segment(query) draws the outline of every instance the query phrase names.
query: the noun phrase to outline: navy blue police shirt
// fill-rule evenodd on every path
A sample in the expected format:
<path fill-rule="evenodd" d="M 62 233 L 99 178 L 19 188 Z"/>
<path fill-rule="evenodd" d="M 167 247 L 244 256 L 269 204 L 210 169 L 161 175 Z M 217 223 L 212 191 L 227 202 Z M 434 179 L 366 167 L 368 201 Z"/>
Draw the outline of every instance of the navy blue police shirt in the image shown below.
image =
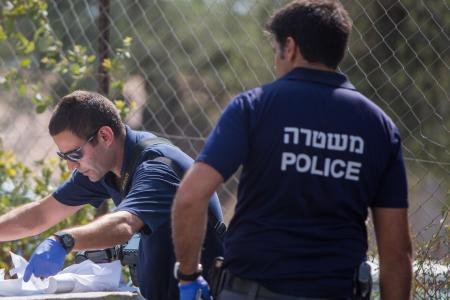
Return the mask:
<path fill-rule="evenodd" d="M 202 151 L 196 159 L 213 167 L 227 180 L 242 164 L 236 209 L 225 239 L 225 263 L 233 274 L 240 277 L 259 281 L 264 286 L 276 292 L 297 296 L 314 297 L 349 297 L 352 291 L 352 278 L 355 268 L 366 258 L 367 244 L 366 221 L 369 207 L 407 208 L 407 185 L 399 132 L 393 123 L 381 109 L 357 91 L 343 74 L 301 68 L 297 68 L 270 84 L 240 94 L 226 108 Z"/>
<path fill-rule="evenodd" d="M 92 182 L 85 176 L 75 170 L 70 178 L 53 193 L 54 198 L 64 204 L 74 206 L 90 204 L 97 208 L 104 201 L 111 197 L 116 206 L 115 211 L 127 211 L 137 216 L 144 222 L 147 229 L 142 231 L 139 253 L 138 275 L 141 292 L 147 298 L 172 299 L 178 295 L 169 296 L 170 293 L 178 293 L 178 289 L 172 273 L 174 257 L 170 234 L 170 213 L 172 202 L 180 180 L 176 173 L 167 165 L 161 162 L 152 160 L 142 160 L 142 156 L 130 178 L 131 185 L 128 194 L 123 199 L 114 182 L 116 176 L 111 172 L 107 173 L 99 182 Z M 192 165 L 193 160 L 178 148 L 172 145 L 164 144 L 157 144 L 143 151 L 155 152 L 160 156 L 165 156 L 176 162 L 181 169 L 186 170 Z M 130 161 L 134 146 L 141 140 L 157 137 L 151 133 L 131 130 L 127 125 L 124 152 L 124 160 L 121 171 L 123 175 Z M 213 241 L 211 231 L 206 240 L 207 247 L 204 254 L 208 259 L 202 261 L 206 270 L 214 257 L 222 254 L 222 247 L 218 240 Z M 219 221 L 224 221 L 218 197 L 215 193 L 210 200 L 210 208 Z M 160 293 L 154 289 L 163 289 Z"/>

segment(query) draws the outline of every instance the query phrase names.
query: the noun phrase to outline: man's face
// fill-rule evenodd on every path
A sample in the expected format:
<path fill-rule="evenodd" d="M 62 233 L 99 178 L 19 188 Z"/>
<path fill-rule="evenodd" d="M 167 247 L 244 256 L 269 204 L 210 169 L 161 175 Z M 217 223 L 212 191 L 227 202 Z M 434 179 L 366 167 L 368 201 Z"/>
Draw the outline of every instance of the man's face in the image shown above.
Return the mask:
<path fill-rule="evenodd" d="M 77 169 L 82 174 L 88 177 L 90 181 L 94 182 L 98 181 L 109 171 L 107 167 L 106 161 L 107 155 L 102 154 L 102 145 L 98 140 L 98 132 L 93 137 L 92 141 L 90 142 L 80 138 L 69 131 L 66 130 L 52 137 L 58 148 L 61 153 L 69 153 L 78 148 L 80 153 L 81 158 L 77 161 L 73 161 L 69 159 L 66 159 L 68 166 L 70 170 Z"/>

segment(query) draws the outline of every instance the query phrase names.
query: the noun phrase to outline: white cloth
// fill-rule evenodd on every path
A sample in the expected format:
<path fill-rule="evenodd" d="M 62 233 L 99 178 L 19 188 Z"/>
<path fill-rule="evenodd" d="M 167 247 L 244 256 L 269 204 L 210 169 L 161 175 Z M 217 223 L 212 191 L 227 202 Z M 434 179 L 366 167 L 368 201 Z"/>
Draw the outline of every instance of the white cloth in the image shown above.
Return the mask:
<path fill-rule="evenodd" d="M 74 264 L 68 267 L 57 274 L 43 280 L 32 276 L 29 282 L 23 282 L 22 278 L 26 267 L 28 263 L 24 258 L 11 252 L 14 268 L 10 270 L 11 277 L 17 273 L 18 279 L 4 280 L 4 271 L 0 269 L 0 296 L 24 296 L 40 294 L 70 293 L 81 292 L 106 291 L 118 291 L 121 277 L 121 265 L 119 261 L 103 264 L 96 264 L 89 260 L 87 260 L 79 264 Z"/>

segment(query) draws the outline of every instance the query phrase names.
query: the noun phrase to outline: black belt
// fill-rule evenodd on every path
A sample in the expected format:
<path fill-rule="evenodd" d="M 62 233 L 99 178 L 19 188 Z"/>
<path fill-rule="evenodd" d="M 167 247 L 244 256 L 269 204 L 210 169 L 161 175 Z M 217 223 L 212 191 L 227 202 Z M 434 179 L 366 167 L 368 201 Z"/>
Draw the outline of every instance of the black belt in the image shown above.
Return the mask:
<path fill-rule="evenodd" d="M 251 296 L 254 295 L 249 299 L 258 299 L 262 298 L 270 300 L 336 300 L 336 298 L 333 299 L 331 298 L 304 297 L 287 295 L 273 292 L 262 286 L 258 283 L 254 281 L 243 279 L 232 275 L 228 272 L 225 280 L 224 289 L 228 289 L 239 293 L 248 294 Z"/>

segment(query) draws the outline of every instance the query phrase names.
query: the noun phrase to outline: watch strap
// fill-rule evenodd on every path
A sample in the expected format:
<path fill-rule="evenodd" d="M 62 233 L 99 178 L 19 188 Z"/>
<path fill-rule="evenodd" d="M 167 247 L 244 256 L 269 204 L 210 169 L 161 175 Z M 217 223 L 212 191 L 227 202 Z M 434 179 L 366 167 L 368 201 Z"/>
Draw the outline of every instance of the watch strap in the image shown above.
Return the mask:
<path fill-rule="evenodd" d="M 185 274 L 180 271 L 180 262 L 176 262 L 175 264 L 174 271 L 174 275 L 177 280 L 188 281 L 193 281 L 197 279 L 202 273 L 203 269 L 201 264 L 198 265 L 197 271 L 191 274 Z"/>
<path fill-rule="evenodd" d="M 71 252 L 74 247 L 75 243 L 74 237 L 70 234 L 65 232 L 57 232 L 52 235 L 55 236 L 61 244 L 65 250 L 67 254 Z"/>

